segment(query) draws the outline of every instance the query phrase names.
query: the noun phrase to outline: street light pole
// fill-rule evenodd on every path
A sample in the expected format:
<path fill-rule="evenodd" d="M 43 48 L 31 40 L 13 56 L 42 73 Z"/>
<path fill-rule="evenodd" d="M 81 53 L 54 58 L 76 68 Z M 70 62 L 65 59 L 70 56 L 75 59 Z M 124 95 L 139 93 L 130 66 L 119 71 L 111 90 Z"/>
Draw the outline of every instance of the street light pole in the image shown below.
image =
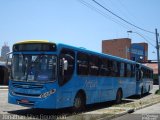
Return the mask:
<path fill-rule="evenodd" d="M 156 41 L 156 46 L 157 52 L 157 56 L 158 70 L 158 76 L 159 88 L 160 90 L 160 60 L 159 57 L 160 59 L 159 54 L 159 43 L 158 39 L 159 33 L 158 35 L 157 29 L 155 29 Z"/>

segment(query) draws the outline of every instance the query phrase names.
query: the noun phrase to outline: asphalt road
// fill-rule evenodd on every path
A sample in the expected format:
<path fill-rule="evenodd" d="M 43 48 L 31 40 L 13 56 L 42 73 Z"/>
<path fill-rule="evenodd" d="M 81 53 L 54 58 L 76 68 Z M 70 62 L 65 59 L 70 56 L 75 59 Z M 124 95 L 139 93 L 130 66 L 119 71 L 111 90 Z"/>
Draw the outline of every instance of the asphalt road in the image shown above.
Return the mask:
<path fill-rule="evenodd" d="M 127 114 L 117 118 L 111 119 L 114 120 L 160 120 L 160 103 L 153 105 L 149 107 L 148 107 L 138 110 L 131 114 Z M 158 89 L 158 85 L 154 85 L 154 87 L 150 93 L 156 93 L 154 92 Z M 145 96 L 148 97 L 150 96 Z"/>
<path fill-rule="evenodd" d="M 7 114 L 8 112 L 9 111 L 23 109 L 27 109 L 24 107 L 18 106 L 10 104 L 8 104 L 8 90 L 6 89 L 0 89 L 0 114 Z"/>
<path fill-rule="evenodd" d="M 156 104 L 152 106 L 142 109 L 138 110 L 135 112 L 134 113 L 125 115 L 111 120 L 160 120 L 160 103 L 159 103 L 157 104 Z"/>
<path fill-rule="evenodd" d="M 61 118 L 59 119 L 65 119 L 66 116 L 72 116 L 70 115 L 74 114 L 71 110 L 67 108 L 68 109 L 52 110 L 35 109 L 31 109 L 27 107 L 24 107 L 16 105 L 8 104 L 8 90 L 4 89 L 0 89 L 0 119 L 13 119 L 11 118 L 19 119 L 28 119 L 32 118 L 41 119 L 45 119 L 49 117 L 47 116 L 51 116 L 51 119 L 57 117 L 57 116 Z M 155 113 L 160 115 L 160 104 L 157 105 L 153 106 L 150 109 L 150 107 L 143 110 L 140 110 L 132 114 L 128 114 L 115 119 L 113 120 L 133 120 L 131 119 L 136 120 L 136 119 L 138 120 L 143 118 L 141 117 L 146 117 L 144 116 L 150 114 L 149 110 L 153 112 L 151 112 L 151 115 L 153 115 L 154 112 L 151 110 L 159 111 L 159 113 Z M 94 111 L 107 107 L 109 107 L 113 105 L 113 103 L 103 103 L 105 104 L 100 104 L 92 106 L 89 106 L 86 111 L 83 112 Z M 154 86 L 154 89 L 150 92 L 153 93 L 158 89 L 158 86 Z M 136 101 L 138 99 L 134 99 L 133 97 L 132 101 Z M 150 95 L 146 96 L 144 97 L 150 97 Z M 152 117 L 156 117 L 157 116 L 150 116 Z M 146 120 L 148 119 L 144 119 L 142 120 Z M 157 106 L 159 107 L 154 107 Z M 8 118 L 9 116 L 10 118 Z M 157 120 L 156 118 L 155 120 Z M 63 114 L 65 115 L 62 115 Z"/>

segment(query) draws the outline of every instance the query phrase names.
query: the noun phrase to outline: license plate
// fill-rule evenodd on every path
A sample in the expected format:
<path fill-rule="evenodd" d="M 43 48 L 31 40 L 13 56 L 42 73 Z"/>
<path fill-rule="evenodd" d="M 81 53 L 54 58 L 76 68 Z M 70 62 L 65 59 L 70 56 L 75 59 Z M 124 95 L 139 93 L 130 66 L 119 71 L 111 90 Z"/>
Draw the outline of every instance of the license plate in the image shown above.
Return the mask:
<path fill-rule="evenodd" d="M 18 102 L 22 103 L 29 103 L 29 101 L 25 99 L 23 99 Z"/>

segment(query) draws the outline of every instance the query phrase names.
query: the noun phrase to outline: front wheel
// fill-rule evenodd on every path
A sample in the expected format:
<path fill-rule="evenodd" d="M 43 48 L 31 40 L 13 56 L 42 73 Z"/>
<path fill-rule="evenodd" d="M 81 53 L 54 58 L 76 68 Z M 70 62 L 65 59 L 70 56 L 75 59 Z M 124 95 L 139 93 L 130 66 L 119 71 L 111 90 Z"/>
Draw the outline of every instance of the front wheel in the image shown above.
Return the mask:
<path fill-rule="evenodd" d="M 84 110 L 86 102 L 85 104 L 85 97 L 82 93 L 78 93 L 75 97 L 73 106 L 73 110 L 77 112 Z"/>
<path fill-rule="evenodd" d="M 120 104 L 122 101 L 122 90 L 120 89 L 118 89 L 116 96 L 116 104 Z"/>
<path fill-rule="evenodd" d="M 141 89 L 141 94 L 140 92 L 139 98 L 142 98 L 143 96 L 143 86 Z"/>

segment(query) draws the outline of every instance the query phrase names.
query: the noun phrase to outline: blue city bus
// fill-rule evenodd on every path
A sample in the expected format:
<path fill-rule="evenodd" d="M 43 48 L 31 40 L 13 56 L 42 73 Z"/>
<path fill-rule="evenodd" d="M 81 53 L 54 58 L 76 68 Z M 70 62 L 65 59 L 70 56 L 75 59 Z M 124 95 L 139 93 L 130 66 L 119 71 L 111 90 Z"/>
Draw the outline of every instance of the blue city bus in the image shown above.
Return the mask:
<path fill-rule="evenodd" d="M 9 79 L 9 85 L 8 102 L 12 104 L 27 106 L 33 108 L 56 109 L 67 107 L 72 107 L 76 110 L 80 110 L 84 109 L 86 105 L 108 101 L 114 100 L 118 103 L 120 103 L 122 99 L 132 95 L 139 94 L 139 88 L 141 91 L 142 85 L 144 93 L 147 87 L 149 91 L 152 87 L 152 82 L 144 82 L 143 78 L 143 74 L 142 70 L 152 71 L 152 70 L 134 61 L 129 60 L 114 56 L 95 52 L 84 49 L 63 44 L 58 44 L 51 42 L 43 40 L 29 40 L 16 43 L 13 46 L 10 81 Z M 147 72 L 148 77 L 151 72 Z M 151 81 L 151 80 L 147 78 L 147 81 Z"/>

